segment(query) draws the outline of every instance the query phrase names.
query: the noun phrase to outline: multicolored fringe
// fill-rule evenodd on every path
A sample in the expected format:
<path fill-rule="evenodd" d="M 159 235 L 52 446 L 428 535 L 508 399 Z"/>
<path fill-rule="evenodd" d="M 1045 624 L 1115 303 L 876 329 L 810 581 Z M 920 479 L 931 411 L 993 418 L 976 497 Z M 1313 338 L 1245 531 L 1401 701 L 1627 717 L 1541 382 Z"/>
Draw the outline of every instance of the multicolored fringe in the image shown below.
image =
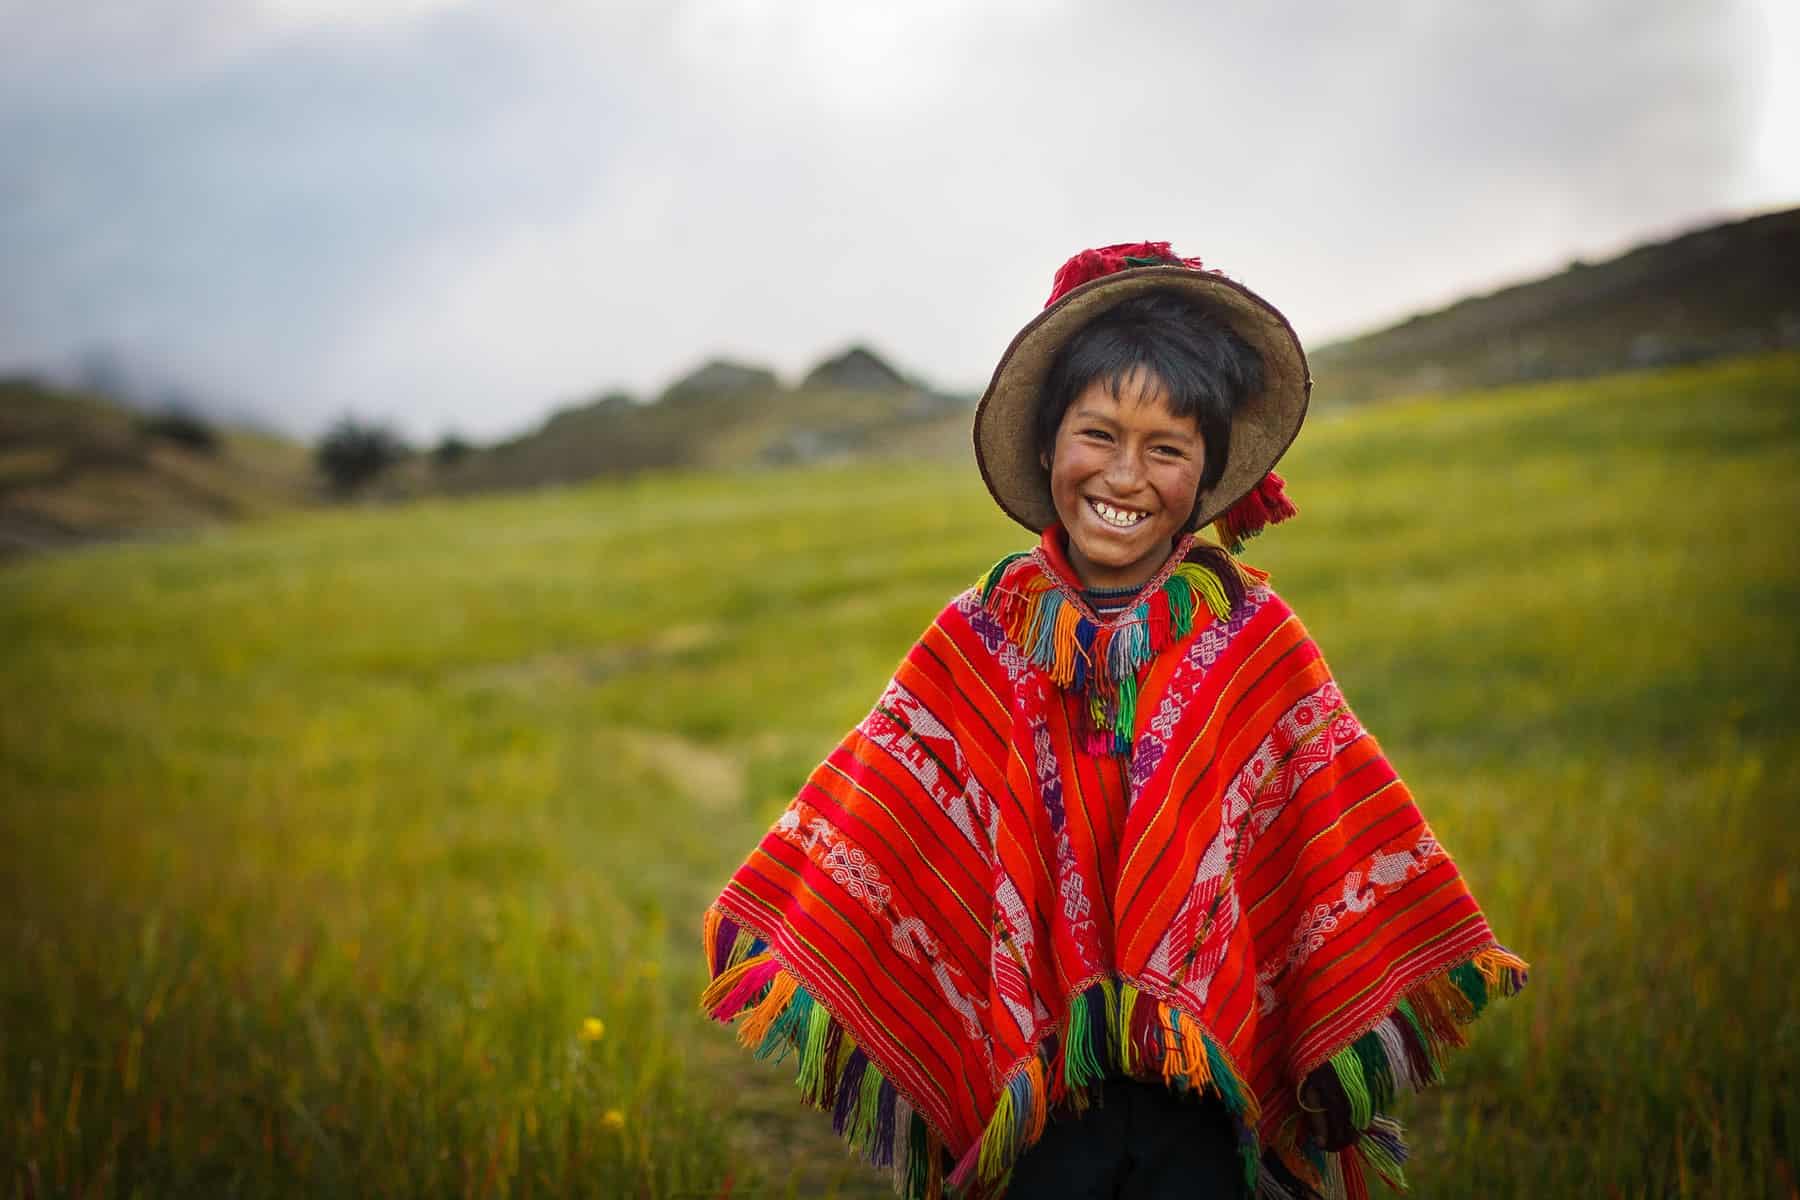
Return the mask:
<path fill-rule="evenodd" d="M 1212 527 L 1222 543 L 1232 553 L 1238 553 L 1245 543 L 1269 525 L 1279 523 L 1298 515 L 1298 509 L 1284 491 L 1285 482 L 1279 474 L 1271 470 L 1254 489 L 1213 522 Z"/>
<path fill-rule="evenodd" d="M 1380 1023 L 1325 1061 L 1339 1085 L 1323 1098 L 1335 1124 L 1364 1131 L 1355 1143 L 1336 1153 L 1320 1153 L 1316 1148 L 1284 1147 L 1265 1156 L 1265 1174 L 1256 1194 L 1259 1200 L 1363 1200 L 1367 1195 L 1365 1172 L 1372 1171 L 1398 1192 L 1407 1190 L 1403 1169 L 1408 1153 L 1399 1124 L 1381 1114 L 1393 1105 L 1400 1089 L 1416 1091 L 1443 1080 L 1442 1066 L 1450 1050 L 1468 1044 L 1462 1027 L 1474 1021 L 1494 998 L 1515 995 L 1528 981 L 1526 963 L 1500 946 L 1493 946 L 1413 987 Z"/>
<path fill-rule="evenodd" d="M 1402 1088 L 1416 1091 L 1442 1080 L 1442 1063 L 1450 1050 L 1467 1044 L 1462 1027 L 1474 1021 L 1495 997 L 1516 995 L 1528 979 L 1525 962 L 1496 945 L 1414 987 L 1381 1022 L 1326 1061 L 1339 1087 L 1323 1098 L 1345 1127 L 1362 1131 L 1355 1143 L 1328 1153 L 1300 1134 L 1300 1118 L 1291 1120 L 1279 1145 L 1258 1144 L 1259 1103 L 1203 1025 L 1125 980 L 1099 979 L 1073 998 L 1066 1020 L 1011 1075 L 979 1140 L 958 1161 L 842 1026 L 773 958 L 762 939 L 713 908 L 705 916 L 705 940 L 713 979 L 700 1000 L 708 1014 L 724 1022 L 741 1017 L 737 1038 L 759 1058 L 779 1061 L 798 1050 L 796 1077 L 803 1101 L 832 1114 L 834 1128 L 866 1162 L 893 1170 L 896 1192 L 907 1200 L 939 1200 L 949 1192 L 971 1198 L 1003 1195 L 1018 1157 L 1041 1137 L 1052 1109 L 1085 1110 L 1110 1075 L 1160 1081 L 1177 1091 L 1212 1091 L 1234 1121 L 1247 1190 L 1259 1200 L 1368 1200 L 1367 1173 L 1371 1171 L 1396 1190 L 1405 1191 L 1406 1146 L 1400 1125 L 1384 1115 Z"/>
<path fill-rule="evenodd" d="M 1019 1155 L 1041 1137 L 1050 1111 L 1059 1107 L 1083 1112 L 1109 1075 L 1159 1081 L 1178 1091 L 1213 1092 L 1233 1119 L 1248 1188 L 1256 1185 L 1259 1167 L 1256 1127 L 1260 1114 L 1256 1100 L 1222 1050 L 1200 1023 L 1127 981 L 1107 978 L 1093 983 L 1073 998 L 1065 1024 L 1041 1043 L 1037 1052 L 1015 1069 L 981 1138 L 959 1161 L 946 1183 L 953 1189 L 968 1189 L 971 1197 L 1001 1194 Z"/>
<path fill-rule="evenodd" d="M 1189 635 L 1201 606 L 1222 621 L 1244 600 L 1247 589 L 1266 580 L 1266 575 L 1240 563 L 1222 549 L 1193 542 L 1191 537 L 1184 542 L 1183 560 L 1163 577 L 1147 584 L 1133 607 L 1111 622 L 1101 624 L 1079 606 L 1036 551 L 1006 556 L 979 580 L 983 604 L 1016 647 L 1060 687 L 1085 699 L 1090 728 L 1083 748 L 1089 754 L 1130 754 L 1140 672 L 1158 653 Z"/>
<path fill-rule="evenodd" d="M 758 1057 L 781 1061 L 791 1049 L 800 1052 L 795 1080 L 806 1103 L 833 1114 L 834 1128 L 868 1163 L 893 1170 L 896 1193 L 910 1200 L 939 1200 L 949 1192 L 972 1198 L 1002 1195 L 1018 1157 L 1041 1137 L 1052 1109 L 1085 1110 L 1110 1075 L 1161 1081 L 1177 1091 L 1212 1091 L 1234 1121 L 1247 1186 L 1255 1189 L 1259 1176 L 1258 1103 L 1218 1044 L 1198 1022 L 1128 982 L 1108 978 L 1093 983 L 1073 999 L 1066 1021 L 1014 1070 L 980 1139 L 957 1161 L 841 1025 L 772 957 L 762 939 L 712 908 L 705 916 L 705 938 L 713 980 L 701 997 L 702 1008 L 721 1022 L 741 1017 L 737 1038 Z"/>
<path fill-rule="evenodd" d="M 712 908 L 705 914 L 704 934 L 712 980 L 701 996 L 702 1009 L 724 1023 L 742 1016 L 736 1036 L 759 1059 L 783 1060 L 790 1051 L 798 1051 L 796 1081 L 805 1102 L 832 1115 L 834 1129 L 868 1163 L 893 1170 L 895 1191 L 907 1200 L 940 1200 L 951 1161 L 942 1143 L 837 1020 L 772 956 L 763 940 Z"/>

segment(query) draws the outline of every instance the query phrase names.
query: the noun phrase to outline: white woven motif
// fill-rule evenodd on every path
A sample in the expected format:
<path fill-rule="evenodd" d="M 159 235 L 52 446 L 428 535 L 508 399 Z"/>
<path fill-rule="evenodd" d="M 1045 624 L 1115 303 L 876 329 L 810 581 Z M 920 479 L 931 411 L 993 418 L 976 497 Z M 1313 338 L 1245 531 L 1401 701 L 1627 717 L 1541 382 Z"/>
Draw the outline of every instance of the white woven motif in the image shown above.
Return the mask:
<path fill-rule="evenodd" d="M 1031 986 L 1029 968 L 1036 938 L 1031 915 L 1014 882 L 1003 873 L 999 873 L 994 887 L 995 911 L 990 951 L 993 990 L 1000 998 L 1025 1039 L 1035 1042 L 1039 1030 L 1050 1021 L 1049 1011 Z"/>
<path fill-rule="evenodd" d="M 1329 680 L 1290 707 L 1227 785 L 1221 798 L 1220 825 L 1196 866 L 1194 880 L 1147 965 L 1149 971 L 1185 989 L 1196 1003 L 1203 1002 L 1240 914 L 1233 871 L 1306 780 L 1363 732 L 1350 714 L 1335 683 Z"/>
<path fill-rule="evenodd" d="M 991 864 L 994 841 L 998 833 L 999 808 L 985 792 L 969 769 L 963 750 L 953 733 L 935 716 L 926 705 L 896 681 L 892 681 L 857 729 L 869 742 L 882 749 L 912 775 L 963 836 L 984 863 Z"/>
<path fill-rule="evenodd" d="M 1016 683 L 1030 667 L 1029 660 L 1016 649 L 1009 640 L 1003 644 L 999 654 L 999 659 L 1007 675 L 1009 683 Z"/>
<path fill-rule="evenodd" d="M 1096 964 L 1099 957 L 1096 922 L 1091 918 L 1092 904 L 1087 895 L 1068 829 L 1063 787 L 1044 712 L 1041 706 L 1035 709 L 1031 718 L 1032 737 L 1039 794 L 1049 814 L 1056 841 L 1056 869 L 1058 892 L 1063 901 L 1063 914 L 1085 957 Z"/>
<path fill-rule="evenodd" d="M 862 850 L 849 842 L 822 816 L 798 798 L 779 817 L 772 832 L 799 847 L 851 896 L 863 902 L 871 911 L 887 920 L 891 942 L 908 960 L 926 965 L 950 1008 L 960 1016 L 966 1036 L 983 1044 L 984 1053 L 992 1062 L 992 1040 L 982 1027 L 979 991 L 968 981 L 966 973 L 942 957 L 939 945 L 922 918 L 897 910 L 893 888 L 882 880 L 877 869 Z"/>
<path fill-rule="evenodd" d="M 852 896 L 870 903 L 871 909 L 887 905 L 892 895 L 892 888 L 882 882 L 879 870 L 867 857 L 863 850 L 840 841 L 830 847 L 824 859 L 824 864 L 830 869 L 832 878 Z"/>
<path fill-rule="evenodd" d="M 1187 707 L 1206 681 L 1206 674 L 1271 594 L 1265 586 L 1248 589 L 1246 601 L 1223 620 L 1216 620 L 1195 635 L 1145 731 L 1139 735 L 1134 751 L 1127 810 L 1134 808 L 1140 792 L 1160 762 L 1169 740 L 1185 715 Z"/>
<path fill-rule="evenodd" d="M 1266 1015 L 1279 1005 L 1273 986 L 1278 979 L 1299 968 L 1318 950 L 1347 913 L 1368 911 L 1374 904 L 1429 868 L 1446 854 L 1428 827 L 1412 847 L 1398 852 L 1376 851 L 1343 877 L 1337 898 L 1313 906 L 1296 926 L 1284 957 L 1258 970 L 1259 1010 Z"/>

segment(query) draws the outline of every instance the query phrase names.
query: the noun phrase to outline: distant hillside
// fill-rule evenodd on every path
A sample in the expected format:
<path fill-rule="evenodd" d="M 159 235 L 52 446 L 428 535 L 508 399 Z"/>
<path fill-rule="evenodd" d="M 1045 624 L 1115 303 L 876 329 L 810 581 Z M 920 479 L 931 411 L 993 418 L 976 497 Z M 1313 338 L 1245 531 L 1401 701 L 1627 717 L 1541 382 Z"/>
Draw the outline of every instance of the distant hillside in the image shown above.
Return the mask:
<path fill-rule="evenodd" d="M 942 428 L 953 424 L 965 435 L 972 398 L 944 394 L 911 381 L 868 348 L 857 346 L 814 367 L 798 386 L 786 387 L 766 368 L 722 360 L 709 362 L 670 386 L 655 402 L 642 403 L 617 392 L 558 412 L 532 433 L 468 455 L 458 462 L 396 481 L 398 487 L 459 492 L 534 486 L 665 467 L 711 468 L 810 462 L 938 445 Z"/>
<path fill-rule="evenodd" d="M 60 389 L 29 378 L 0 378 L 0 558 L 112 538 L 143 535 L 266 513 L 308 502 L 315 487 L 307 448 L 272 436 L 219 429 L 196 421 L 152 418 L 88 394 Z"/>
<path fill-rule="evenodd" d="M 1311 355 L 1320 400 L 1360 402 L 1392 395 L 1599 374 L 1631 368 L 1679 363 L 1800 345 L 1800 208 L 1701 229 L 1597 264 L 1575 263 L 1555 276 L 1464 299 L 1440 311 L 1422 314 L 1387 329 L 1323 347 Z"/>
<path fill-rule="evenodd" d="M 1375 333 L 1321 347 L 1312 356 L 1319 400 L 1359 403 L 1394 395 L 1580 376 L 1800 346 L 1800 208 L 1710 227 L 1594 264 L 1578 263 L 1552 277 L 1469 298 Z M 529 434 L 431 469 L 418 462 L 387 480 L 389 494 L 507 489 L 668 467 L 706 468 L 799 462 L 883 453 L 928 456 L 966 452 L 971 398 L 944 395 L 909 378 L 866 347 L 855 346 L 818 364 L 791 388 L 764 367 L 719 359 L 705 364 L 647 403 L 615 392 L 561 411 Z"/>
<path fill-rule="evenodd" d="M 1800 346 L 1800 208 L 1698 230 L 1597 264 L 1576 263 L 1555 276 L 1466 299 L 1377 332 L 1318 348 L 1311 356 L 1320 400 L 1329 403 L 1607 372 Z M 376 499 L 536 487 L 663 468 L 731 468 L 889 455 L 918 459 L 968 455 L 972 396 L 943 393 L 892 366 L 867 346 L 852 346 L 816 365 L 791 386 L 763 366 L 725 360 L 706 362 L 649 402 L 615 391 L 560 411 L 528 435 L 459 454 L 409 455 L 359 494 Z M 268 435 L 221 429 L 211 447 L 184 438 L 181 429 L 87 393 L 16 376 L 0 379 L 0 558 L 31 550 L 165 531 L 269 512 L 323 500 L 309 447 Z"/>

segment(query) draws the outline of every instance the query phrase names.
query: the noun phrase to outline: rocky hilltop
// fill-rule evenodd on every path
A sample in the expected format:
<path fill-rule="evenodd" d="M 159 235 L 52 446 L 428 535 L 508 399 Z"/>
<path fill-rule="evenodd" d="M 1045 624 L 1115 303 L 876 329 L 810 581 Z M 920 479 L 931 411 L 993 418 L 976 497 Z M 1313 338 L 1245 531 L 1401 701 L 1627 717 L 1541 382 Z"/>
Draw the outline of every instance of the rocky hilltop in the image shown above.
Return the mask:
<path fill-rule="evenodd" d="M 935 434 L 940 424 L 966 425 L 973 398 L 938 391 L 913 381 L 867 346 L 855 345 L 818 363 L 791 388 L 767 367 L 723 359 L 710 360 L 675 381 L 653 400 L 639 401 L 615 392 L 560 410 L 535 431 L 476 453 L 427 479 L 413 480 L 431 490 L 470 491 L 559 483 L 665 467 L 719 468 L 821 461 L 916 445 L 921 434 Z"/>
<path fill-rule="evenodd" d="M 849 391 L 885 392 L 912 390 L 914 386 L 896 370 L 867 347 L 856 344 L 837 356 L 825 360 L 808 372 L 801 384 L 801 388 L 834 389 Z"/>

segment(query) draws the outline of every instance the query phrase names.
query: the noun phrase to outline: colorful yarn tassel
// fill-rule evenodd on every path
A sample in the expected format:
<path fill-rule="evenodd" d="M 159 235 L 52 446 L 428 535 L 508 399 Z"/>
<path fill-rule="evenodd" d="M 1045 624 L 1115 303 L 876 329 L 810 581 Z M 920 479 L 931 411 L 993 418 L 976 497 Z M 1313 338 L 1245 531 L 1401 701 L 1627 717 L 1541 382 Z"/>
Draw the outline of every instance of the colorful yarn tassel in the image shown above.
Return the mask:
<path fill-rule="evenodd" d="M 1365 1175 L 1371 1171 L 1398 1192 L 1407 1190 L 1403 1167 L 1409 1154 L 1400 1125 L 1386 1115 L 1402 1089 L 1415 1091 L 1440 1080 L 1447 1051 L 1467 1044 L 1462 1027 L 1475 1020 L 1494 998 L 1515 995 L 1527 981 L 1526 963 L 1500 946 L 1492 946 L 1412 987 L 1382 1022 L 1325 1061 L 1320 1083 L 1329 1090 L 1334 1080 L 1338 1094 L 1323 1097 L 1327 1110 L 1345 1112 L 1350 1129 L 1361 1129 L 1360 1137 L 1339 1152 L 1324 1152 L 1300 1137 L 1298 1120 L 1287 1126 L 1293 1136 L 1283 1145 L 1266 1147 L 1257 1200 L 1355 1200 L 1368 1195 Z"/>
<path fill-rule="evenodd" d="M 780 1060 L 797 1051 L 796 1082 L 806 1103 L 832 1113 L 834 1126 L 853 1150 L 871 1164 L 894 1170 L 896 1190 L 907 1200 L 941 1200 L 948 1156 L 944 1145 L 823 1005 L 767 952 L 764 940 L 713 909 L 706 914 L 703 938 L 716 975 L 701 997 L 702 1009 L 719 1021 L 737 1020 L 737 1037 L 759 1059 Z"/>
<path fill-rule="evenodd" d="M 1526 964 L 1503 948 L 1495 946 L 1414 986 L 1383 1021 L 1328 1060 L 1350 1100 L 1355 1128 L 1367 1127 L 1369 1110 L 1379 1113 L 1392 1107 L 1399 1090 L 1415 1091 L 1442 1079 L 1442 1065 L 1449 1051 L 1468 1044 L 1462 1027 L 1475 1020 L 1494 998 L 1515 995 L 1527 982 Z M 1367 1109 L 1359 1108 L 1359 1091 L 1366 1099 Z"/>
<path fill-rule="evenodd" d="M 1006 556 L 978 582 L 983 604 L 1017 648 L 1058 685 L 1081 700 L 1090 725 L 1082 747 L 1092 755 L 1131 753 L 1140 673 L 1159 652 L 1193 633 L 1201 613 L 1225 621 L 1244 600 L 1248 589 L 1265 581 L 1268 576 L 1245 567 L 1220 548 L 1196 543 L 1191 536 L 1181 546 L 1182 558 L 1160 578 L 1147 583 L 1134 607 L 1109 623 L 1099 624 L 1070 597 L 1069 584 L 1050 569 L 1042 550 Z"/>
<path fill-rule="evenodd" d="M 1076 1110 L 1085 1108 L 1110 1074 L 1164 1081 L 1183 1091 L 1209 1091 L 1218 1098 L 1238 1129 L 1247 1187 L 1254 1190 L 1258 1179 L 1255 1130 L 1260 1114 L 1256 1101 L 1219 1045 L 1196 1019 L 1125 980 L 1106 979 L 1094 982 L 1072 1000 L 1061 1038 L 1051 1037 L 1012 1074 L 979 1141 L 957 1163 L 948 1180 L 950 1187 L 984 1195 L 1003 1185 L 1019 1155 L 1042 1135 L 1049 1109 L 1062 1104 Z"/>
<path fill-rule="evenodd" d="M 972 1198 L 1002 1190 L 1019 1155 L 1042 1136 L 1052 1107 L 1085 1108 L 1110 1074 L 1158 1080 L 1178 1091 L 1212 1092 L 1237 1126 L 1247 1189 L 1260 1200 L 1367 1200 L 1369 1172 L 1404 1192 L 1407 1149 L 1400 1126 L 1384 1114 L 1401 1089 L 1415 1090 L 1440 1079 L 1447 1050 L 1467 1043 L 1462 1030 L 1497 997 L 1514 995 L 1528 981 L 1525 963 L 1496 945 L 1414 986 L 1381 1023 L 1326 1060 L 1360 1138 L 1340 1152 L 1324 1152 L 1295 1136 L 1259 1147 L 1257 1102 L 1220 1046 L 1197 1020 L 1126 980 L 1099 979 L 1074 998 L 1061 1029 L 1014 1070 L 980 1139 L 954 1163 L 940 1140 L 823 1005 L 772 957 L 760 937 L 711 909 L 705 919 L 704 942 L 716 974 L 701 1001 L 715 1019 L 738 1021 L 738 1037 L 759 1058 L 780 1061 L 797 1052 L 796 1081 L 804 1101 L 832 1114 L 834 1127 L 865 1161 L 894 1170 L 896 1190 L 908 1200 L 941 1200 L 947 1188 Z M 1285 1127 L 1297 1136 L 1297 1120 Z"/>
<path fill-rule="evenodd" d="M 1298 509 L 1285 492 L 1285 482 L 1277 472 L 1270 471 L 1254 489 L 1214 521 L 1213 527 L 1222 544 L 1233 554 L 1238 553 L 1247 541 L 1268 526 L 1279 523 L 1298 515 Z"/>

